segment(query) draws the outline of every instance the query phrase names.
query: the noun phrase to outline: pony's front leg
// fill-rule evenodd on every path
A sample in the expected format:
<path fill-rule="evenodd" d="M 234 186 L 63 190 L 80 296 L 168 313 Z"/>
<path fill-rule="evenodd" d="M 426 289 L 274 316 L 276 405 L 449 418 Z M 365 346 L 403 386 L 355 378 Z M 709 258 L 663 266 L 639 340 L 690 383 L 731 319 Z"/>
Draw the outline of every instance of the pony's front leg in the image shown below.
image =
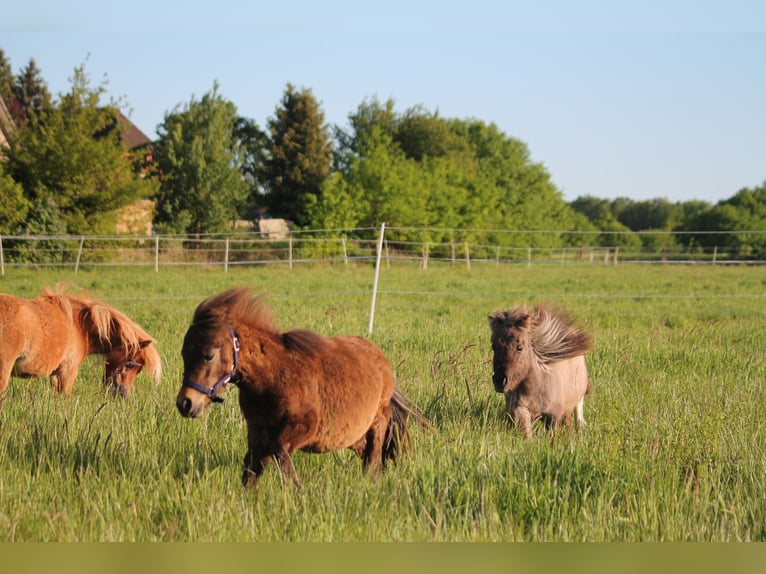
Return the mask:
<path fill-rule="evenodd" d="M 4 394 L 9 384 L 12 369 L 12 365 L 7 367 L 4 365 L 0 365 L 0 395 Z"/>
<path fill-rule="evenodd" d="M 246 487 L 254 487 L 259 478 L 263 473 L 266 466 L 272 457 L 266 454 L 257 454 L 250 449 L 245 456 L 244 461 L 244 469 L 242 479 L 242 484 Z"/>
<path fill-rule="evenodd" d="M 521 406 L 517 406 L 512 412 L 508 413 L 511 419 L 514 423 L 523 433 L 525 438 L 528 440 L 532 438 L 532 425 L 533 419 L 528 408 Z"/>
<path fill-rule="evenodd" d="M 283 477 L 291 479 L 295 486 L 300 487 L 301 485 L 297 474 L 292 464 L 291 455 L 287 448 L 283 445 L 280 445 L 278 452 L 273 457 L 279 468 Z"/>
<path fill-rule="evenodd" d="M 56 394 L 67 394 L 71 393 L 79 369 L 79 365 L 61 364 L 50 376 L 50 380 L 55 390 Z"/>

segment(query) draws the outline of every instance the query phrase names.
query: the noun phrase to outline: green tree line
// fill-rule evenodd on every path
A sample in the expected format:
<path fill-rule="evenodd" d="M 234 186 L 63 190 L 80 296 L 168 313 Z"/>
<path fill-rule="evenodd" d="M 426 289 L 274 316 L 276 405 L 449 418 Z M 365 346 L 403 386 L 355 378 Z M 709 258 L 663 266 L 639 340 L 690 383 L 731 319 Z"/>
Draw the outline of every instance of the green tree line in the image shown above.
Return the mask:
<path fill-rule="evenodd" d="M 148 150 L 129 149 L 122 136 L 124 123 L 118 122 L 122 101 L 105 101 L 106 84 L 92 85 L 84 64 L 74 70 L 69 91 L 52 97 L 34 60 L 15 74 L 0 49 L 0 93 L 15 129 L 6 131 L 8 143 L 0 163 L 0 234 L 112 233 L 117 212 L 140 199 L 154 201 L 153 226 L 158 233 L 200 234 L 230 231 L 234 221 L 265 215 L 287 219 L 295 228 L 322 229 L 348 234 L 386 222 L 402 240 L 425 241 L 462 240 L 509 246 L 554 247 L 587 243 L 656 249 L 658 241 L 692 248 L 725 247 L 744 257 L 766 256 L 766 234 L 749 234 L 744 231 L 766 230 L 766 185 L 744 189 L 715 205 L 701 201 L 603 199 L 587 196 L 566 202 L 543 164 L 533 161 L 526 143 L 502 132 L 495 124 L 476 119 L 445 118 L 419 105 L 399 112 L 393 100 L 367 99 L 348 115 L 346 126 L 328 125 L 320 104 L 310 89 L 289 84 L 263 129 L 253 120 L 240 115 L 235 104 L 222 96 L 217 82 L 205 93 L 167 111 Z M 497 234 L 495 230 L 546 230 L 547 234 Z M 698 231 L 729 231 L 725 236 L 710 237 Z M 645 234 L 641 231 L 663 231 L 675 234 Z"/>

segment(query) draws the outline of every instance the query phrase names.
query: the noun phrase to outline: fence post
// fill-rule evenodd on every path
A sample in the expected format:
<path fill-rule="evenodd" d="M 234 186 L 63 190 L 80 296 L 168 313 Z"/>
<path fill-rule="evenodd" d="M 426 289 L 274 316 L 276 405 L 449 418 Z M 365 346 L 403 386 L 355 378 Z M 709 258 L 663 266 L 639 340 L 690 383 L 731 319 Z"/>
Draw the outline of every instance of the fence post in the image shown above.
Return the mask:
<path fill-rule="evenodd" d="M 424 252 L 423 259 L 423 268 L 425 271 L 428 267 L 429 251 L 429 243 L 425 242 Z"/>
<path fill-rule="evenodd" d="M 229 244 L 229 239 L 228 236 L 225 240 L 225 253 L 224 270 L 226 274 L 228 271 L 229 254 L 229 250 L 230 242 Z"/>
<path fill-rule="evenodd" d="M 0 236 L 0 272 L 4 277 L 5 273 L 4 262 L 4 257 L 2 240 L 2 236 Z"/>
<path fill-rule="evenodd" d="M 619 250 L 620 250 L 619 246 L 618 245 L 615 249 L 613 260 L 613 264 L 615 267 L 618 263 Z"/>
<path fill-rule="evenodd" d="M 528 247 L 528 268 L 531 268 L 532 254 L 532 248 L 530 247 Z"/>
<path fill-rule="evenodd" d="M 81 237 L 78 253 L 76 260 L 75 266 L 74 273 L 77 274 L 80 262 L 83 249 L 84 241 L 84 237 Z"/>
<path fill-rule="evenodd" d="M 471 268 L 470 259 L 469 247 L 468 242 L 464 242 L 465 254 L 467 270 Z"/>
<path fill-rule="evenodd" d="M 347 250 L 346 237 L 343 237 L 342 240 L 343 257 L 344 261 L 344 264 L 347 268 L 348 264 L 348 259 Z"/>
<path fill-rule="evenodd" d="M 289 269 L 292 270 L 293 268 L 293 237 L 291 233 L 288 238 L 289 242 Z"/>
<path fill-rule="evenodd" d="M 496 267 L 500 266 L 499 265 L 500 257 L 500 248 L 499 245 L 496 249 Z"/>
<path fill-rule="evenodd" d="M 717 246 L 714 246 L 712 264 L 715 265 L 717 261 L 717 253 L 718 249 Z M 1 249 L 0 248 L 0 257 L 2 253 Z M 1 248 L 1 244 L 0 242 L 0 246 Z"/>
<path fill-rule="evenodd" d="M 159 235 L 156 235 L 155 238 L 155 272 L 158 272 L 159 268 Z"/>
<path fill-rule="evenodd" d="M 380 234 L 377 245 L 377 251 L 376 260 L 371 307 L 368 331 L 368 337 L 372 334 L 373 328 L 377 293 L 383 246 L 385 227 L 385 222 L 381 224 Z"/>

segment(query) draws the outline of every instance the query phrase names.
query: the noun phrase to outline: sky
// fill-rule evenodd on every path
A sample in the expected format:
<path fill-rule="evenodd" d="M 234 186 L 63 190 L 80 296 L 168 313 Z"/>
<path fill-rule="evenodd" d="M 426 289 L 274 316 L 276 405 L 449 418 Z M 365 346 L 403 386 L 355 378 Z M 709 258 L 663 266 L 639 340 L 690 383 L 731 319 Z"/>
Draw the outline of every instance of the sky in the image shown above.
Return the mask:
<path fill-rule="evenodd" d="M 417 105 L 444 118 L 475 119 L 496 124 L 506 135 L 527 143 L 532 161 L 543 164 L 566 201 L 581 197 L 719 201 L 766 182 L 766 2 L 759 0 L 524 1 L 392 0 L 295 0 L 291 2 L 232 0 L 200 3 L 196 0 L 133 0 L 119 3 L 108 0 L 32 0 L 6 3 L 0 12 L 0 45 L 16 74 L 34 58 L 53 96 L 68 91 L 75 68 L 83 65 L 94 87 L 106 82 L 107 98 L 120 101 L 127 116 L 152 139 L 166 114 L 204 96 L 217 82 L 220 95 L 235 104 L 239 113 L 265 128 L 280 102 L 288 83 L 312 90 L 329 124 L 348 127 L 348 118 L 364 101 L 393 99 L 398 113 Z"/>

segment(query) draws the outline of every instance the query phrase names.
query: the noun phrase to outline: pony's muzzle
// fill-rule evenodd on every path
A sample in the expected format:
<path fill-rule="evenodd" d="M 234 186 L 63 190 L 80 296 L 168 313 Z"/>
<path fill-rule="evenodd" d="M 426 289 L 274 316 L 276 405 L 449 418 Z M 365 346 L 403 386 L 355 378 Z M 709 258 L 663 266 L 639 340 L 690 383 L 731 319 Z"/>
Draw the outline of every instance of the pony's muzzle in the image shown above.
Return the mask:
<path fill-rule="evenodd" d="M 183 417 L 190 418 L 198 418 L 204 413 L 205 405 L 195 401 L 184 393 L 179 393 L 179 394 L 176 400 L 176 406 L 179 412 Z"/>
<path fill-rule="evenodd" d="M 499 393 L 503 393 L 505 390 L 505 386 L 508 380 L 505 375 L 501 375 L 493 374 L 493 382 L 494 390 Z"/>

